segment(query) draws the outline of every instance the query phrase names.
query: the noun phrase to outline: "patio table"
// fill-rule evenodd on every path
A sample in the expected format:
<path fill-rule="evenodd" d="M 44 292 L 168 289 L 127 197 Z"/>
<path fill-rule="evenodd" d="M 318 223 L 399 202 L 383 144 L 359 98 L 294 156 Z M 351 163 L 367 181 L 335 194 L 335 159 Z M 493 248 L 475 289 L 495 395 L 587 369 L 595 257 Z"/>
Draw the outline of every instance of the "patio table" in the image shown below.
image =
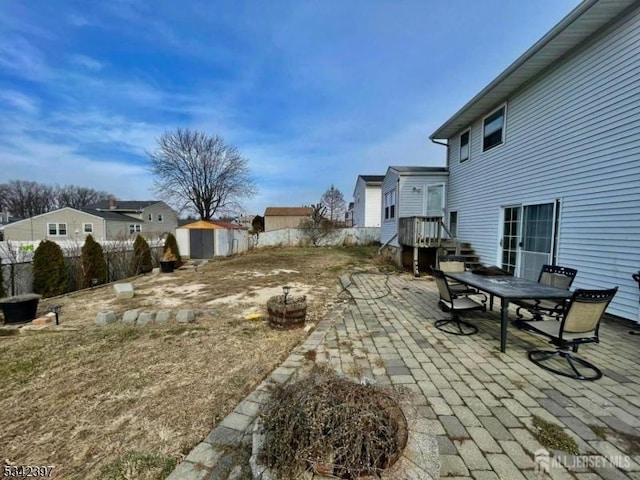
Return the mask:
<path fill-rule="evenodd" d="M 447 277 L 475 288 L 497 297 L 501 299 L 501 319 L 500 352 L 506 352 L 506 344 L 509 301 L 523 299 L 543 299 L 556 300 L 560 302 L 571 297 L 572 293 L 571 291 L 542 284 L 521 278 L 514 277 L 509 275 L 491 276 L 480 275 L 469 272 L 462 272 L 450 273 L 444 272 Z"/>

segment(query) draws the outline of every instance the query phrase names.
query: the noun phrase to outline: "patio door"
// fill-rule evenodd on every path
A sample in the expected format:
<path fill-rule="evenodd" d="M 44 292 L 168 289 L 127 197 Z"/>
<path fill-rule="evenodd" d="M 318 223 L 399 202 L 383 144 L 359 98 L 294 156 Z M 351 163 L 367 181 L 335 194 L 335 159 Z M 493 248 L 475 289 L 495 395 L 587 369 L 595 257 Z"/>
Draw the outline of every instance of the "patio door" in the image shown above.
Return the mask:
<path fill-rule="evenodd" d="M 541 267 L 545 264 L 554 264 L 559 201 L 553 203 L 503 207 L 503 230 L 500 244 L 502 249 L 501 262 L 501 268 L 517 276 L 531 280 L 537 281 Z"/>

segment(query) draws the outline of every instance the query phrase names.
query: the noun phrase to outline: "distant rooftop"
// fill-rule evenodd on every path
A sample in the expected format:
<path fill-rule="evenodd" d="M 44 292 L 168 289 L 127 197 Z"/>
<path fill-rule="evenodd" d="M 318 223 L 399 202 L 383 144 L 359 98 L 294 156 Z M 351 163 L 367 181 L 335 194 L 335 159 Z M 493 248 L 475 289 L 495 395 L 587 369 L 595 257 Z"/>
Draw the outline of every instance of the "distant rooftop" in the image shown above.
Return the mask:
<path fill-rule="evenodd" d="M 366 183 L 382 183 L 384 180 L 384 175 L 359 175 L 359 177 L 363 179 Z"/>
<path fill-rule="evenodd" d="M 124 221 L 132 223 L 143 223 L 142 220 L 137 219 L 133 217 L 126 215 L 117 211 L 105 210 L 106 211 L 89 208 L 85 208 L 80 210 L 88 214 L 102 218 L 107 220 Z"/>
<path fill-rule="evenodd" d="M 310 216 L 313 212 L 312 208 L 306 207 L 267 207 L 265 211 L 265 216 Z"/>
<path fill-rule="evenodd" d="M 160 200 L 133 201 L 109 200 L 105 200 L 87 206 L 86 208 L 90 210 L 135 211 L 139 211 L 154 204 L 160 203 Z"/>

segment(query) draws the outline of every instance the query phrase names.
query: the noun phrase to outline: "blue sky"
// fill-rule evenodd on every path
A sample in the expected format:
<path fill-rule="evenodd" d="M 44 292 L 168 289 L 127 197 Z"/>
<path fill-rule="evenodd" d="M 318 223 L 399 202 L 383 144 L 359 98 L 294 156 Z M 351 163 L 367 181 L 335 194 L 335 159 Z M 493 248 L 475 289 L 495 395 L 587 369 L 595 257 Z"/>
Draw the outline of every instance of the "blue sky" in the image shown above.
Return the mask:
<path fill-rule="evenodd" d="M 358 174 L 384 174 L 388 165 L 445 165 L 444 147 L 430 143 L 429 135 L 578 4 L 578 0 L 499 0 L 403 1 L 379 0 L 255 1 L 160 1 L 126 0 L 93 1 L 3 0 L 0 21 L 0 182 L 15 179 L 87 186 L 113 193 L 121 199 L 153 199 L 152 180 L 146 169 L 146 155 L 160 134 L 176 127 L 189 127 L 222 136 L 248 158 L 260 194 L 244 203 L 247 213 L 263 213 L 265 206 L 292 206 L 314 203 L 332 183 L 350 200 Z"/>

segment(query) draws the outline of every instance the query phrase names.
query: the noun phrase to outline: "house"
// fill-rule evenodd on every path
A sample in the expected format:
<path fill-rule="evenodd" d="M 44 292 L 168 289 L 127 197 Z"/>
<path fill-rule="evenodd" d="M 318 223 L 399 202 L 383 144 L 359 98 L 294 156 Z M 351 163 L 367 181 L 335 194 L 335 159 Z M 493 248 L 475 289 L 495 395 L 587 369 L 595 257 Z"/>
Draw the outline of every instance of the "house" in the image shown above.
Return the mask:
<path fill-rule="evenodd" d="M 409 263 L 402 256 L 408 243 L 403 244 L 401 236 L 402 228 L 405 221 L 418 217 L 426 217 L 437 218 L 439 222 L 444 215 L 445 199 L 445 192 L 449 174 L 447 168 L 443 167 L 411 166 L 389 166 L 382 182 L 380 212 L 382 220 L 380 241 L 383 247 L 391 251 L 398 264 L 405 264 Z"/>
<path fill-rule="evenodd" d="M 135 233 L 142 231 L 149 235 L 161 235 L 168 232 L 174 232 L 178 225 L 178 216 L 176 212 L 164 202 L 159 200 L 137 201 L 122 201 L 114 199 L 110 199 L 95 203 L 86 207 L 85 211 L 90 211 L 107 212 L 121 214 L 131 218 L 137 219 L 143 222 L 140 230 L 128 233 Z M 109 234 L 109 238 L 114 237 Z"/>
<path fill-rule="evenodd" d="M 3 228 L 5 241 L 18 240 L 32 241 L 45 239 L 54 240 L 83 240 L 88 234 L 92 234 L 96 240 L 113 240 L 134 235 L 141 232 L 153 236 L 175 231 L 178 223 L 176 213 L 162 201 L 129 201 L 121 202 L 114 200 L 95 203 L 82 210 L 66 207 L 8 224 Z"/>
<path fill-rule="evenodd" d="M 348 227 L 353 227 L 354 225 L 354 215 L 355 203 L 353 202 L 349 202 L 346 213 L 345 214 L 345 226 Z"/>
<path fill-rule="evenodd" d="M 182 226 L 176 229 L 176 238 L 181 255 L 193 259 L 208 259 L 218 256 L 227 256 L 247 251 L 249 243 L 248 229 L 238 224 L 220 221 L 200 220 Z"/>
<path fill-rule="evenodd" d="M 63 208 L 4 225 L 4 241 L 34 241 L 47 239 L 52 240 L 79 240 L 83 242 L 85 237 L 90 234 L 97 240 L 103 240 L 114 239 L 141 231 L 144 222 L 140 219 L 129 217 L 119 213 L 107 211 L 103 212 L 96 210 L 80 210 L 69 207 Z"/>
<path fill-rule="evenodd" d="M 287 228 L 298 228 L 301 221 L 305 220 L 310 218 L 313 212 L 311 208 L 307 207 L 266 207 L 264 215 L 264 220 L 265 232 Z"/>
<path fill-rule="evenodd" d="M 471 244 L 483 263 L 497 265 L 522 277 L 536 280 L 542 264 L 548 263 L 576 268 L 579 272 L 573 285 L 577 288 L 606 288 L 618 285 L 620 289 L 608 309 L 609 313 L 631 320 L 640 321 L 638 284 L 631 278 L 640 268 L 640 2 L 631 0 L 585 0 L 566 17 L 432 134 L 432 140 L 446 143 L 449 180 L 446 194 L 448 223 L 460 239 Z"/>
<path fill-rule="evenodd" d="M 381 227 L 381 194 L 382 184 L 385 176 L 381 175 L 359 175 L 356 182 L 353 195 L 354 200 L 353 219 L 353 227 Z"/>

